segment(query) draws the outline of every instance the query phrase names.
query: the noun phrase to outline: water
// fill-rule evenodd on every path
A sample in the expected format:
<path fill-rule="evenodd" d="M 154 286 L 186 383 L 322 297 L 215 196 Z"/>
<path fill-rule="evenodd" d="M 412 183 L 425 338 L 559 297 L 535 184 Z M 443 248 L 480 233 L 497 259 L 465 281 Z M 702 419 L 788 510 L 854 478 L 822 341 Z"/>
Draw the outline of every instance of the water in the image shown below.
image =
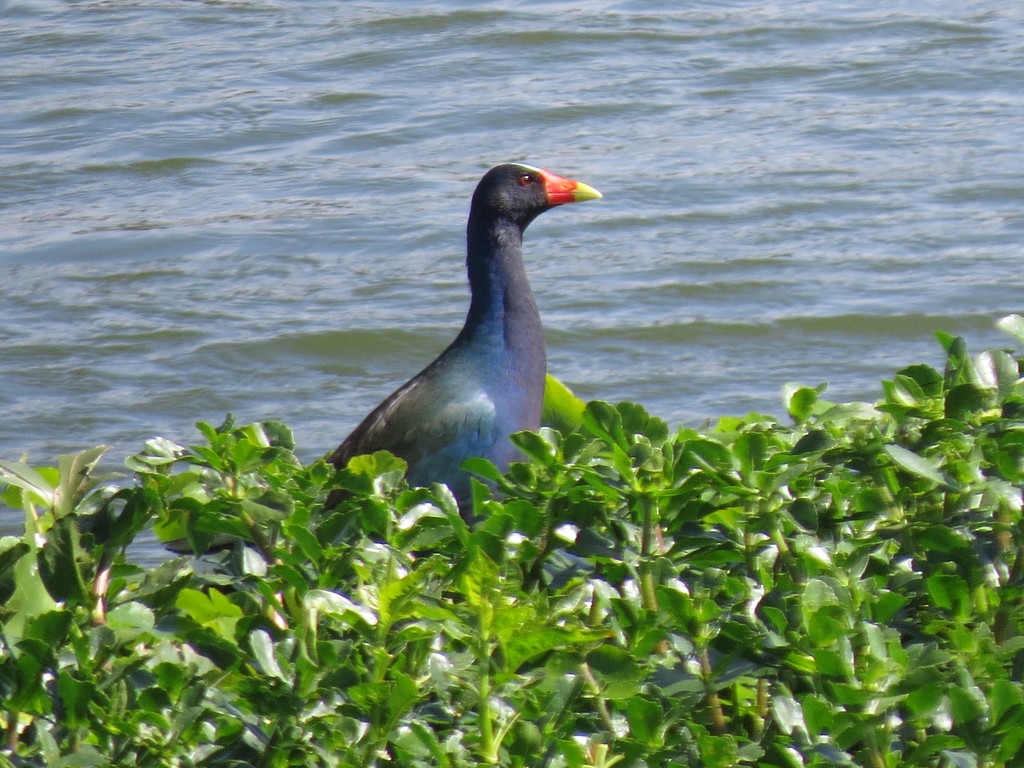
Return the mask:
<path fill-rule="evenodd" d="M 907 363 L 942 361 L 935 330 L 963 334 L 973 348 L 1011 344 L 991 323 L 1022 306 L 1020 261 L 1024 219 L 1024 7 L 1017 3 L 955 2 L 765 4 L 716 2 L 687 7 L 674 3 L 244 2 L 66 2 L 12 0 L 0 14 L 0 459 L 50 463 L 60 453 L 108 443 L 114 464 L 155 434 L 185 443 L 196 439 L 195 420 L 282 418 L 294 428 L 305 459 L 331 450 L 376 402 L 450 341 L 465 315 L 463 237 L 469 194 L 484 169 L 518 159 L 587 181 L 606 199 L 547 213 L 526 235 L 528 268 L 547 328 L 550 369 L 586 397 L 636 400 L 675 424 L 697 425 L 753 410 L 780 414 L 783 384 L 829 382 L 832 399 L 876 399 L 880 380 Z M 19 516 L 0 510 L 0 525 L 14 526 Z"/>

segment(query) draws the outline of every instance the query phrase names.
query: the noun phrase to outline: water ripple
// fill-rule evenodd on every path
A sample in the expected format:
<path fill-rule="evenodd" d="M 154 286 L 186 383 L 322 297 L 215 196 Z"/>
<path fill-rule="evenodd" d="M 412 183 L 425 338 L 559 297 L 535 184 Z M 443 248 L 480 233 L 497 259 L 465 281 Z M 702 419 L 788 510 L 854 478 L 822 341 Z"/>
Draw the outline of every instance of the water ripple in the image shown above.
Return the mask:
<path fill-rule="evenodd" d="M 40 460 L 102 442 L 122 456 L 156 433 L 188 442 L 194 420 L 281 418 L 293 424 L 306 457 L 327 451 L 392 387 L 417 371 L 454 336 L 466 312 L 463 241 L 469 194 L 480 173 L 496 162 L 524 160 L 578 177 L 604 191 L 604 201 L 548 213 L 528 231 L 525 257 L 548 333 L 550 368 L 588 397 L 638 400 L 673 422 L 697 423 L 749 409 L 777 412 L 783 383 L 831 381 L 833 397 L 877 397 L 877 380 L 906 362 L 942 362 L 934 331 L 965 334 L 973 347 L 1009 343 L 990 324 L 1001 314 L 1021 310 L 1020 248 L 1024 129 L 1024 10 L 975 0 L 902 9 L 844 3 L 675 5 L 622 2 L 487 5 L 293 2 L 48 4 L 17 0 L 5 6 L 0 89 L 5 95 L 0 158 L 0 459 L 28 451 Z"/>

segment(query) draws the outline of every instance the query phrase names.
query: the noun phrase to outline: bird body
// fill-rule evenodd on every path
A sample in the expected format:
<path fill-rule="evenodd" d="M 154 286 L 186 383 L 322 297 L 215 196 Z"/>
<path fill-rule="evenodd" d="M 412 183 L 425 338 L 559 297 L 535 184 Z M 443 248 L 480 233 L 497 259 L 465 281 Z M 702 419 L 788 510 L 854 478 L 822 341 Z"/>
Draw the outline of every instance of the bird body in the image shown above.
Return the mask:
<path fill-rule="evenodd" d="M 464 326 L 453 342 L 431 363 L 376 407 L 330 456 L 328 461 L 342 469 L 352 457 L 385 449 L 408 462 L 407 477 L 411 485 L 447 484 L 461 504 L 469 498 L 470 478 L 460 467 L 468 457 L 485 457 L 504 472 L 519 455 L 508 436 L 515 431 L 539 429 L 546 371 L 546 357 L 541 319 L 526 274 L 522 256 L 523 231 L 536 216 L 556 205 L 602 197 L 597 191 L 587 185 L 525 165 L 509 164 L 493 168 L 482 178 L 474 194 L 467 226 L 467 270 L 472 298 Z"/>

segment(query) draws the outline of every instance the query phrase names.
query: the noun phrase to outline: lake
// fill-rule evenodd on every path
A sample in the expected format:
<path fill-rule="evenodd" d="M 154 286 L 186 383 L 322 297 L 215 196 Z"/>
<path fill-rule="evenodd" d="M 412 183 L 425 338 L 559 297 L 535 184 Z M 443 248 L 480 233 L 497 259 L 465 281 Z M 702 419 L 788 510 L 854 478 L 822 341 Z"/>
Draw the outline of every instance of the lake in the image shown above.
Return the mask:
<path fill-rule="evenodd" d="M 593 184 L 606 198 L 546 213 L 526 233 L 526 262 L 547 331 L 549 369 L 586 398 L 637 401 L 675 425 L 698 426 L 754 410 L 782 416 L 783 385 L 829 383 L 828 399 L 878 399 L 881 379 L 912 362 L 942 363 L 936 330 L 963 335 L 973 350 L 1012 344 L 992 322 L 1022 308 L 1021 245 L 1024 233 L 1024 4 L 976 2 L 847 3 L 432 2 L 65 2 L 11 0 L 0 15 L 0 460 L 53 464 L 58 454 L 107 443 L 112 468 L 152 436 L 196 442 L 195 421 L 282 419 L 295 430 L 301 456 L 309 460 L 332 449 L 383 396 L 426 364 L 456 333 L 465 315 L 464 232 L 469 196 L 488 166 L 520 160 Z M 0 509 L 0 528 L 15 530 L 22 515 Z"/>

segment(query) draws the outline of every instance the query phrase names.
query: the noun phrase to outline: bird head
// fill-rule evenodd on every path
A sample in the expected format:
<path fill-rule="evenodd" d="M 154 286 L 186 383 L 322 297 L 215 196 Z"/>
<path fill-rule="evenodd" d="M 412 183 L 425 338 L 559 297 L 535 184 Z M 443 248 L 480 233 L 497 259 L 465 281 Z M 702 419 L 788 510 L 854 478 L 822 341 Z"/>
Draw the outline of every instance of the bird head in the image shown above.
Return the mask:
<path fill-rule="evenodd" d="M 564 204 L 601 198 L 602 194 L 589 185 L 525 164 L 504 164 L 491 169 L 482 178 L 473 197 L 473 208 L 479 211 L 487 208 L 494 217 L 511 219 L 524 228 L 540 213 L 552 207 Z"/>

